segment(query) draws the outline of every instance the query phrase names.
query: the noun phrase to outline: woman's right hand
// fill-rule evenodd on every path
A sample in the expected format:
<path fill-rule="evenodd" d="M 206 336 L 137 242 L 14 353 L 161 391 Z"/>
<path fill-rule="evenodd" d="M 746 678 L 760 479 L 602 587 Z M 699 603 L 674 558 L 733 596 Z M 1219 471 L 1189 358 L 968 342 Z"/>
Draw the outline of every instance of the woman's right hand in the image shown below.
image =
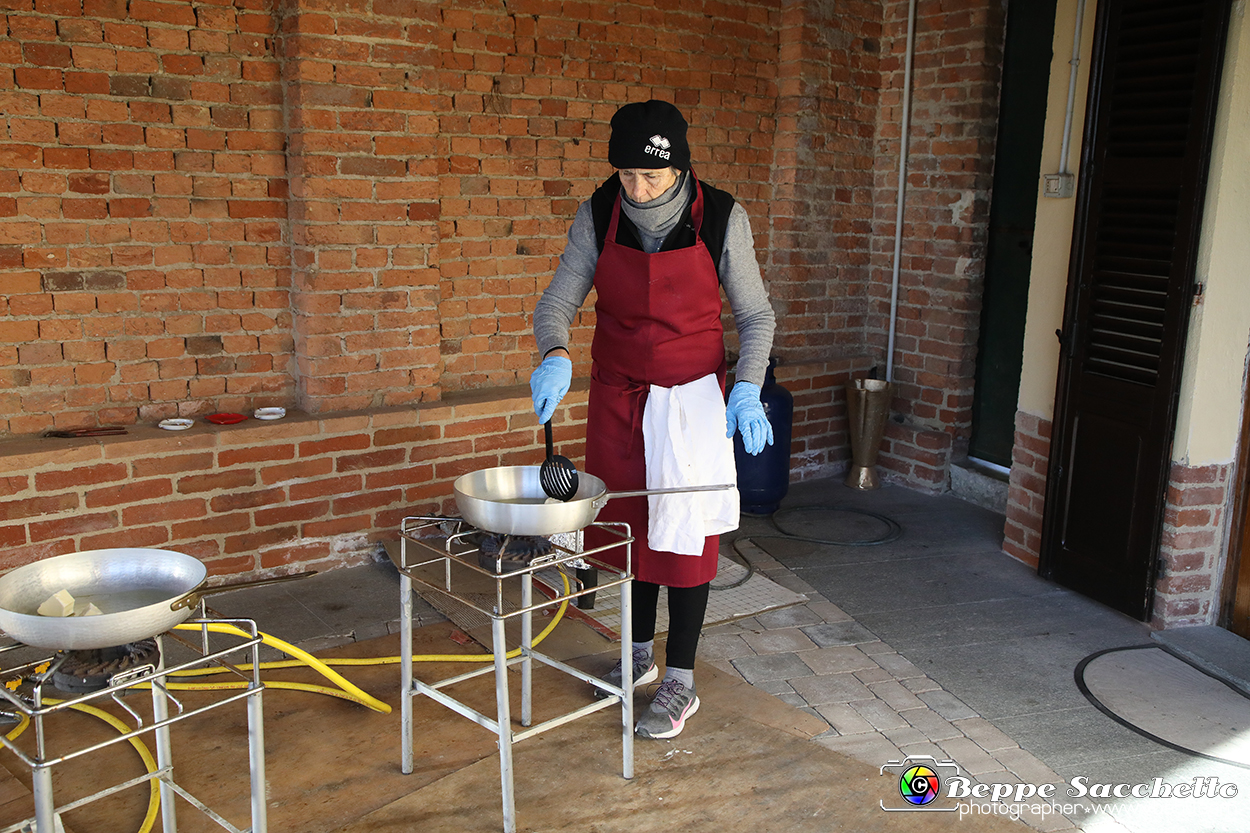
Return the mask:
<path fill-rule="evenodd" d="M 556 408 L 570 388 L 572 375 L 572 361 L 565 355 L 548 355 L 531 376 L 530 382 L 534 409 L 540 424 L 549 422 Z"/>

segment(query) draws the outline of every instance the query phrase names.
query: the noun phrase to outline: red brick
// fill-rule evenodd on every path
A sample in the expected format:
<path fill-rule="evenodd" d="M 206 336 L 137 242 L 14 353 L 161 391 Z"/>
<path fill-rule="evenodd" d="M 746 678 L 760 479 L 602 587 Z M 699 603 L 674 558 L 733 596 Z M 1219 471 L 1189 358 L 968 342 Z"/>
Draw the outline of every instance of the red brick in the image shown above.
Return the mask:
<path fill-rule="evenodd" d="M 135 459 L 131 464 L 134 476 L 143 478 L 179 474 L 192 471 L 200 471 L 210 468 L 213 464 L 213 456 L 211 452 L 193 452 L 184 454 L 171 454 L 159 457 Z"/>
<path fill-rule="evenodd" d="M 295 455 L 295 445 L 287 443 L 269 445 L 227 450 L 221 451 L 218 456 L 218 465 L 224 468 L 235 466 L 249 465 L 262 462 L 293 459 Z"/>
<path fill-rule="evenodd" d="M 292 484 L 289 488 L 290 500 L 295 501 L 306 500 L 319 497 L 334 496 L 353 493 L 359 491 L 361 487 L 361 478 L 357 475 L 350 475 L 341 477 L 324 479 L 303 483 Z"/>
<path fill-rule="evenodd" d="M 0 525 L 0 547 L 18 547 L 27 543 L 26 530 L 25 526 L 19 525 Z"/>
<path fill-rule="evenodd" d="M 329 458 L 319 458 L 281 466 L 266 466 L 261 472 L 262 482 L 266 484 L 275 484 L 317 477 L 329 474 L 333 471 L 333 460 Z"/>
<path fill-rule="evenodd" d="M 195 11 L 192 6 L 173 0 L 166 2 L 155 2 L 151 0 L 131 0 L 129 8 L 129 15 L 131 19 L 193 27 L 197 25 Z"/>
<path fill-rule="evenodd" d="M 165 548 L 171 539 L 168 528 L 162 526 L 151 526 L 147 527 L 130 527 L 82 537 L 80 546 L 82 550 L 95 549 L 141 547 L 154 548 Z"/>
<path fill-rule="evenodd" d="M 206 506 L 204 500 L 194 499 L 166 501 L 123 509 L 122 514 L 123 522 L 128 525 L 137 524 L 147 524 L 178 521 L 202 517 L 206 515 Z"/>
<path fill-rule="evenodd" d="M 379 450 L 368 454 L 354 455 L 344 455 L 337 458 L 336 463 L 336 470 L 340 472 L 355 471 L 370 469 L 387 468 L 401 465 L 405 462 L 406 454 L 402 448 Z"/>
<path fill-rule="evenodd" d="M 227 512 L 241 509 L 261 507 L 284 503 L 286 499 L 286 492 L 282 489 L 261 489 L 243 492 L 216 496 L 210 500 L 210 507 L 213 512 Z"/>
<path fill-rule="evenodd" d="M 299 457 L 304 458 L 350 450 L 358 450 L 370 447 L 370 437 L 364 433 L 345 436 L 335 437 L 305 442 L 299 445 Z"/>
<path fill-rule="evenodd" d="M 27 89 L 58 90 L 63 89 L 63 72 L 59 69 L 27 67 L 17 67 L 13 71 L 18 88 Z"/>
<path fill-rule="evenodd" d="M 80 505 L 78 494 L 66 493 L 58 495 L 45 495 L 9 501 L 0 501 L 0 521 L 14 521 L 77 510 Z"/>
<path fill-rule="evenodd" d="M 333 509 L 333 515 L 339 515 L 356 514 L 379 508 L 384 508 L 399 503 L 403 500 L 403 492 L 397 489 L 389 490 L 370 489 L 361 494 L 341 497 L 334 500 Z"/>
<path fill-rule="evenodd" d="M 304 521 L 314 520 L 326 516 L 330 510 L 330 501 L 313 501 L 301 503 L 288 503 L 268 509 L 260 509 L 255 514 L 255 526 L 262 527 L 280 525 L 287 525 Z"/>
<path fill-rule="evenodd" d="M 176 539 L 193 539 L 201 537 L 215 538 L 230 533 L 246 532 L 252 528 L 252 519 L 249 513 L 240 513 L 230 514 L 216 513 L 211 516 L 182 523 L 174 523 L 171 530 L 173 535 Z"/>
<path fill-rule="evenodd" d="M 35 476 L 35 488 L 42 492 L 108 483 L 119 483 L 128 477 L 127 469 L 124 464 L 103 464 L 92 466 L 85 466 L 66 471 L 39 472 Z"/>
<path fill-rule="evenodd" d="M 52 168 L 85 169 L 89 167 L 89 150 L 84 148 L 46 148 L 43 155 L 45 167 Z"/>
<path fill-rule="evenodd" d="M 230 576 L 253 571 L 256 567 L 256 558 L 250 555 L 211 559 L 206 561 L 209 576 L 215 577 L 220 576 Z"/>
<path fill-rule="evenodd" d="M 226 536 L 224 543 L 224 552 L 231 554 L 246 552 L 253 552 L 268 547 L 287 544 L 298 538 L 298 530 L 294 525 L 261 530 L 246 535 Z"/>
<path fill-rule="evenodd" d="M 346 535 L 371 529 L 371 519 L 368 515 L 358 516 L 347 518 L 337 518 L 332 520 L 306 523 L 303 528 L 303 534 L 310 538 L 319 538 Z"/>
<path fill-rule="evenodd" d="M 321 542 L 313 542 L 270 547 L 264 550 L 260 555 L 261 569 L 267 569 L 284 566 L 289 564 L 313 562 L 326 558 L 330 555 L 328 544 Z"/>
<path fill-rule="evenodd" d="M 195 475 L 184 476 L 178 480 L 177 487 L 178 493 L 183 494 L 223 490 L 238 490 L 254 486 L 257 479 L 255 471 L 250 469 L 234 469 L 234 470 Z"/>
<path fill-rule="evenodd" d="M 70 48 L 64 45 L 47 43 L 28 43 L 23 45 L 23 55 L 27 63 L 33 64 L 38 66 L 68 68 L 71 64 L 72 60 Z"/>
<path fill-rule="evenodd" d="M 148 502 L 167 497 L 173 493 L 172 482 L 166 479 L 134 481 L 90 491 L 85 495 L 85 504 L 87 508 L 97 508 L 131 503 Z"/>
<path fill-rule="evenodd" d="M 78 513 L 66 518 L 39 522 L 32 522 L 29 526 L 29 535 L 31 543 L 67 538 L 119 527 L 119 520 L 117 514 L 113 512 L 92 514 Z"/>

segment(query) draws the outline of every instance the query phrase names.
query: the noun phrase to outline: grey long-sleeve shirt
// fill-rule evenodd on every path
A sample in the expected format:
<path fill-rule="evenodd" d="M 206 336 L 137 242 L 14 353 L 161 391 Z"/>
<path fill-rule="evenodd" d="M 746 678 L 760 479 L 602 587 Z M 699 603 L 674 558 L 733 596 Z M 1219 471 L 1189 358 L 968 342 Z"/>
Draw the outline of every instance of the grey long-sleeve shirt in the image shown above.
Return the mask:
<path fill-rule="evenodd" d="M 748 217 L 741 205 L 735 203 L 731 212 L 719 266 L 721 284 L 729 301 L 739 338 L 739 356 L 734 378 L 763 386 L 776 322 L 756 259 Z M 580 205 L 568 234 L 568 241 L 552 280 L 535 307 L 534 332 L 540 356 L 557 347 L 567 348 L 571 323 L 590 291 L 599 255 L 590 203 L 586 201 Z M 668 192 L 645 204 L 634 203 L 622 192 L 622 209 L 637 228 L 645 251 L 651 253 L 658 251 L 667 235 L 677 223 L 693 196 L 693 181 L 687 171 Z"/>

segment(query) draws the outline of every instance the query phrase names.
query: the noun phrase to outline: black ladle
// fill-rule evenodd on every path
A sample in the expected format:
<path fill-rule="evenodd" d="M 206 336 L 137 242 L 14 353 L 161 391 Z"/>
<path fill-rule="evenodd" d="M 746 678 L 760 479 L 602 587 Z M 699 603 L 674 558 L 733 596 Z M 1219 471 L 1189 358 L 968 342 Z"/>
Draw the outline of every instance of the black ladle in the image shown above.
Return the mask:
<path fill-rule="evenodd" d="M 540 482 L 545 493 L 548 497 L 567 502 L 577 494 L 579 478 L 574 464 L 567 458 L 553 453 L 552 432 L 550 420 L 544 423 L 547 456 L 540 468 Z"/>

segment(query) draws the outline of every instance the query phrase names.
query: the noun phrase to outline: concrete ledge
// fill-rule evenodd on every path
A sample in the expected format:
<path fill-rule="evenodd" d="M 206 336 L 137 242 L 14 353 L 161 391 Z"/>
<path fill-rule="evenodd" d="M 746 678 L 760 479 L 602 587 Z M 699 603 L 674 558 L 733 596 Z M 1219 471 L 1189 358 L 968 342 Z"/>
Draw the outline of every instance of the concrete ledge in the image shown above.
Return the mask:
<path fill-rule="evenodd" d="M 1233 685 L 1250 697 L 1250 641 L 1222 628 L 1209 625 L 1169 629 L 1152 633 L 1152 639 L 1170 651 L 1188 660 L 1203 670 Z"/>
<path fill-rule="evenodd" d="M 951 490 L 954 494 L 967 501 L 1000 514 L 1006 514 L 1009 486 L 1007 476 L 969 463 L 958 463 L 950 466 L 950 482 Z"/>

